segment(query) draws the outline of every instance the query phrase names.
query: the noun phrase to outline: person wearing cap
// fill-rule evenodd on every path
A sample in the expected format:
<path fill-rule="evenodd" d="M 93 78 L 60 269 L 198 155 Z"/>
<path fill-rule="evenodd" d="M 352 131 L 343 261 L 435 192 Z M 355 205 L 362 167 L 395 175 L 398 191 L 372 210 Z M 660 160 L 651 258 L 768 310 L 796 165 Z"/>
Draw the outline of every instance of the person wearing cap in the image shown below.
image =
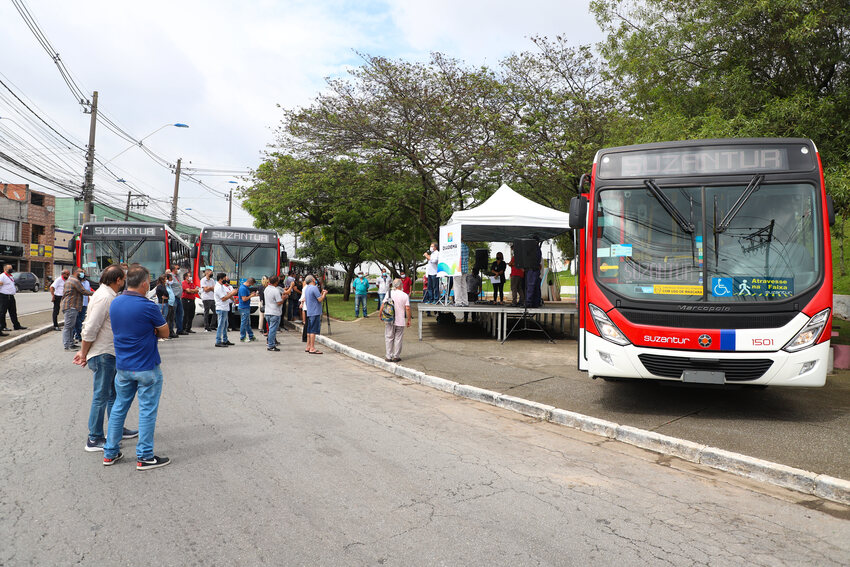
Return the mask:
<path fill-rule="evenodd" d="M 352 289 L 355 293 L 355 317 L 359 317 L 360 308 L 362 305 L 363 318 L 368 317 L 367 308 L 367 299 L 369 287 L 369 282 L 362 271 L 358 271 L 358 276 L 352 283 Z"/>

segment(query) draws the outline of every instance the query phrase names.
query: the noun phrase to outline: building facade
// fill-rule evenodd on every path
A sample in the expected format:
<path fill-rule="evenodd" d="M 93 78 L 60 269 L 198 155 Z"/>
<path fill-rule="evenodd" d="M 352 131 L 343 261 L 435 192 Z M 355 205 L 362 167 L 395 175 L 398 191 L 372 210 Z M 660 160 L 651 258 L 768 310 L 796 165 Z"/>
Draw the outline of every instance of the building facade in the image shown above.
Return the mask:
<path fill-rule="evenodd" d="M 55 196 L 30 190 L 28 184 L 0 184 L 0 262 L 12 265 L 15 271 L 32 271 L 43 283 L 45 278 L 53 279 L 53 257 L 55 214 Z"/>

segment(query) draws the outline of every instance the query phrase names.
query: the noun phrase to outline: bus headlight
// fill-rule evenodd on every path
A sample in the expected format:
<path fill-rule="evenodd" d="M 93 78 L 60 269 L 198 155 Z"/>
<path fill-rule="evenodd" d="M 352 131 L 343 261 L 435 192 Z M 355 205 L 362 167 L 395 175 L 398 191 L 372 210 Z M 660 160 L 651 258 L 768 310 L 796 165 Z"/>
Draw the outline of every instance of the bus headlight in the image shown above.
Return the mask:
<path fill-rule="evenodd" d="M 817 342 L 829 318 L 830 309 L 828 308 L 814 315 L 800 331 L 796 334 L 794 338 L 785 345 L 782 349 L 788 352 L 795 352 L 811 346 Z"/>
<path fill-rule="evenodd" d="M 610 319 L 602 309 L 592 304 L 588 304 L 592 317 L 597 328 L 603 338 L 618 345 L 623 346 L 630 344 L 630 342 L 625 336 Z"/>

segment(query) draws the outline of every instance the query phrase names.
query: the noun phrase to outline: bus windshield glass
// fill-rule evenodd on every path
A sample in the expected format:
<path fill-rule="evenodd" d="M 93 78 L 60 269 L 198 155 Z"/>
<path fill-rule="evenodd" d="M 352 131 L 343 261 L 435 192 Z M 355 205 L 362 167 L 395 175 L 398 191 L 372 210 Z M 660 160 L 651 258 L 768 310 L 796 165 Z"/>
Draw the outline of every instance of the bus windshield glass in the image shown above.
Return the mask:
<path fill-rule="evenodd" d="M 90 281 L 98 283 L 101 274 L 108 266 L 124 262 L 128 264 L 139 263 L 150 271 L 151 278 L 155 279 L 162 274 L 167 261 L 166 257 L 165 242 L 159 238 L 114 240 L 84 240 L 82 247 L 82 254 L 81 265 L 85 270 Z"/>
<path fill-rule="evenodd" d="M 662 193 L 695 231 L 687 232 L 648 188 L 606 189 L 600 191 L 596 209 L 595 276 L 601 284 L 628 298 L 658 301 L 756 302 L 787 300 L 809 289 L 819 281 L 823 268 L 819 263 L 818 203 L 814 186 L 809 184 L 762 184 L 742 199 L 748 185 L 675 187 L 660 186 Z"/>
<path fill-rule="evenodd" d="M 214 244 L 202 244 L 200 255 L 200 268 L 205 269 L 211 269 L 215 275 L 223 271 L 232 283 L 238 283 L 252 276 L 257 282 L 261 281 L 263 276 L 270 277 L 276 273 L 278 257 L 278 251 L 276 246 L 266 246 L 238 243 L 240 244 Z"/>

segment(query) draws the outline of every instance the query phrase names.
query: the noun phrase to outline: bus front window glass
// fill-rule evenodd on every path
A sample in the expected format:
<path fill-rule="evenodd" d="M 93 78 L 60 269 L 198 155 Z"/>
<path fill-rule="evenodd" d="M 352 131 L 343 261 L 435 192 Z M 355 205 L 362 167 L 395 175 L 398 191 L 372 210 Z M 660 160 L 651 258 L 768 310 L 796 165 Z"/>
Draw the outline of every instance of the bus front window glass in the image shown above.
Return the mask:
<path fill-rule="evenodd" d="M 597 281 L 622 295 L 636 299 L 659 301 L 694 301 L 702 298 L 704 289 L 702 277 L 704 254 L 701 191 L 700 187 L 661 187 L 660 189 L 684 218 L 696 227 L 694 233 L 687 233 L 647 188 L 607 189 L 600 192 L 595 215 L 595 274 Z"/>
<path fill-rule="evenodd" d="M 166 258 L 165 245 L 163 241 L 158 239 L 147 239 L 140 243 L 138 240 L 123 242 L 124 252 L 125 256 L 121 261 L 130 264 L 137 263 L 147 268 L 150 273 L 151 279 L 155 280 L 163 273 L 166 266 Z"/>
<path fill-rule="evenodd" d="M 236 282 L 238 275 L 239 248 L 236 246 L 221 244 L 212 244 L 206 246 L 202 251 L 201 257 L 202 263 L 204 268 L 210 268 L 213 272 L 213 277 L 217 279 L 217 274 L 223 272 L 226 274 L 228 280 L 232 282 Z"/>
<path fill-rule="evenodd" d="M 241 272 L 239 276 L 241 280 L 253 277 L 257 282 L 261 281 L 263 276 L 271 277 L 276 274 L 276 270 L 278 259 L 278 252 L 276 248 L 266 247 L 258 247 L 251 252 L 253 247 L 242 247 L 243 260 L 241 264 Z"/>
<path fill-rule="evenodd" d="M 82 249 L 82 254 L 81 265 L 86 271 L 88 279 L 93 283 L 99 282 L 102 272 L 109 266 L 116 263 L 120 263 L 121 251 L 121 241 L 94 241 L 92 242 L 84 242 Z"/>
<path fill-rule="evenodd" d="M 791 184 L 769 185 L 765 184 L 755 191 L 732 219 L 728 227 L 715 235 L 708 231 L 706 254 L 708 270 L 708 300 L 716 302 L 755 302 L 786 300 L 812 287 L 818 280 L 822 267 L 818 259 L 820 254 L 817 226 L 817 202 L 814 186 L 807 184 Z M 744 190 L 743 186 L 707 187 L 706 194 L 708 219 L 717 218 L 718 226 Z"/>

